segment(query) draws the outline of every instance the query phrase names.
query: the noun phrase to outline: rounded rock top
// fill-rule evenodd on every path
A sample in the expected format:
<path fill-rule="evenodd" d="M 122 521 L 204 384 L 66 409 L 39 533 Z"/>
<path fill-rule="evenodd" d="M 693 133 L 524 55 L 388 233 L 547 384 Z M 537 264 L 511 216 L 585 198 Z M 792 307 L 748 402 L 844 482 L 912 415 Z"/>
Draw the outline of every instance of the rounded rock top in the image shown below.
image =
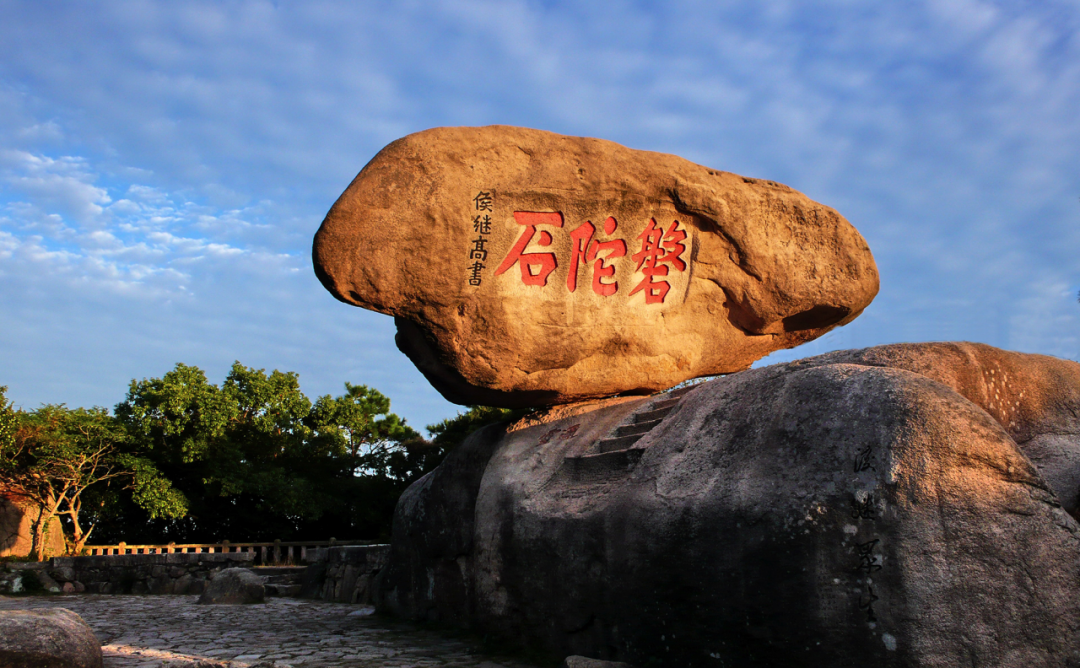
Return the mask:
<path fill-rule="evenodd" d="M 396 317 L 398 346 L 450 402 L 512 407 L 548 406 L 619 394 L 653 393 L 691 378 L 739 371 L 773 351 L 800 345 L 856 318 L 878 293 L 878 271 L 865 240 L 840 214 L 786 186 L 704 167 L 673 155 L 630 149 L 609 141 L 506 126 L 437 128 L 409 135 L 386 146 L 363 169 L 330 210 L 313 240 L 313 263 L 319 280 L 339 300 Z"/>

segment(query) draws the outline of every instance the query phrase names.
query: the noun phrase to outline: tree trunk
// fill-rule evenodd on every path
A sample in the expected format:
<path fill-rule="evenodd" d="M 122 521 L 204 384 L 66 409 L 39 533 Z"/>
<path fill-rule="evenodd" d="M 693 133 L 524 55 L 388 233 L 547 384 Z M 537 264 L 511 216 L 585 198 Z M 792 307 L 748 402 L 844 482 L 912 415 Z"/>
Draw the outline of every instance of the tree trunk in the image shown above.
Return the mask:
<path fill-rule="evenodd" d="M 44 505 L 37 505 L 37 518 L 33 521 L 32 528 L 31 550 L 29 556 L 36 561 L 42 561 L 43 559 L 45 524 L 46 526 L 45 509 Z"/>

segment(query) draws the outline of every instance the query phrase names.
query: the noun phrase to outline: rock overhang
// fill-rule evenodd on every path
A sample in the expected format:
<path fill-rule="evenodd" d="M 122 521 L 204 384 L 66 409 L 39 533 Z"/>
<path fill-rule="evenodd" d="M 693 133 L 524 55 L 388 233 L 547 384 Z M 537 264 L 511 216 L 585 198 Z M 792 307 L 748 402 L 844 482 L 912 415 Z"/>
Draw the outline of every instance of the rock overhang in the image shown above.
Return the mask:
<path fill-rule="evenodd" d="M 364 168 L 328 213 L 312 245 L 315 270 L 325 287 L 341 301 L 395 316 L 399 346 L 446 398 L 457 403 L 518 407 L 555 405 L 620 394 L 656 392 L 691 378 L 741 370 L 773 351 L 798 345 L 856 318 L 876 295 L 879 275 L 866 242 L 840 214 L 785 186 L 703 167 L 672 155 L 633 150 L 608 141 L 502 126 L 475 128 L 438 128 L 410 135 L 388 145 Z"/>

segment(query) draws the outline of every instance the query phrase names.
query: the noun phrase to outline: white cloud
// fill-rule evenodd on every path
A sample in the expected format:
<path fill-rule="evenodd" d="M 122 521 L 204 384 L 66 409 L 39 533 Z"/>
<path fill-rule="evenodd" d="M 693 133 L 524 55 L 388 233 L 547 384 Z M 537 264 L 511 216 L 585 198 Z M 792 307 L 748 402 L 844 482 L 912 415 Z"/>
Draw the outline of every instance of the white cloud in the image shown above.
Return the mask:
<path fill-rule="evenodd" d="M 0 167 L 3 167 L 2 177 L 9 187 L 30 196 L 45 209 L 57 210 L 70 216 L 77 222 L 86 224 L 101 214 L 104 206 L 112 202 L 105 189 L 93 185 L 93 175 L 87 171 L 85 161 L 81 158 L 66 156 L 55 159 L 18 150 L 0 150 Z"/>

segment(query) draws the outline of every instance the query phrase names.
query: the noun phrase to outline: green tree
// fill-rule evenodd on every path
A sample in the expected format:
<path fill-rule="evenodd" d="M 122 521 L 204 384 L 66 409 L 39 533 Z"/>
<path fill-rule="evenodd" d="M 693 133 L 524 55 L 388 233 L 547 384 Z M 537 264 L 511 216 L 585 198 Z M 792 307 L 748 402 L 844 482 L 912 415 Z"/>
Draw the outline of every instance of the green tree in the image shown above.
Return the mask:
<path fill-rule="evenodd" d="M 43 558 L 44 531 L 53 517 L 62 516 L 65 521 L 65 537 L 69 554 L 78 554 L 95 528 L 96 521 L 84 522 L 84 500 L 94 497 L 89 490 L 115 484 L 132 491 L 138 504 L 153 517 L 182 514 L 185 509 L 183 500 L 150 462 L 124 450 L 126 435 L 121 425 L 102 408 L 68 410 L 64 405 L 46 405 L 32 412 L 19 412 L 14 415 L 14 433 L 0 441 L 0 480 L 7 489 L 40 508 L 33 527 L 32 552 L 37 559 Z"/>
<path fill-rule="evenodd" d="M 375 389 L 345 382 L 346 393 L 338 397 L 324 396 L 317 400 L 311 412 L 309 423 L 315 433 L 315 438 L 327 451 L 349 459 L 356 474 L 389 474 L 391 455 L 400 448 L 402 443 L 416 440 L 420 436 L 398 416 L 390 412 L 390 400 Z"/>
<path fill-rule="evenodd" d="M 320 397 L 314 404 L 300 391 L 297 373 L 251 369 L 235 362 L 220 389 L 208 381 L 200 369 L 180 364 L 160 379 L 133 381 L 125 400 L 115 410 L 134 440 L 141 444 L 155 464 L 189 499 L 191 511 L 186 518 L 138 524 L 137 513 L 130 503 L 114 503 L 112 530 L 131 536 L 131 526 L 142 526 L 147 540 L 203 541 L 293 539 L 353 535 L 371 536 L 389 531 L 390 512 L 385 509 L 387 495 L 395 500 L 396 482 L 389 478 L 404 443 L 419 436 L 391 411 L 389 399 L 372 388 L 347 383 L 345 395 Z"/>
<path fill-rule="evenodd" d="M 6 398 L 7 386 L 0 386 L 0 449 L 6 449 L 12 446 L 14 442 L 14 436 L 17 423 L 16 413 L 12 407 L 12 403 Z"/>

